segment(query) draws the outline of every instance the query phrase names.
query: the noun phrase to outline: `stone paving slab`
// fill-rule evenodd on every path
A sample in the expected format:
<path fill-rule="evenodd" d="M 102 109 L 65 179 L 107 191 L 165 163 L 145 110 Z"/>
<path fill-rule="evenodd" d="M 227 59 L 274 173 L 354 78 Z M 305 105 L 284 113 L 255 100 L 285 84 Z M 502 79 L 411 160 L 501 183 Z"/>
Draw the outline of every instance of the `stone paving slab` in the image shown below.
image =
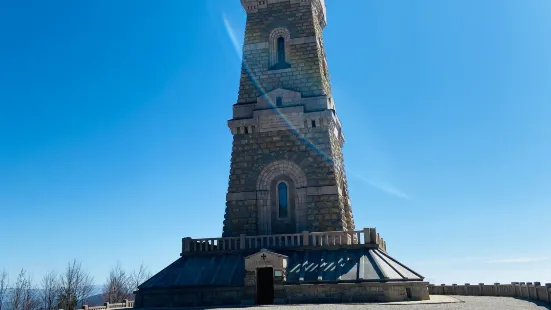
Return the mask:
<path fill-rule="evenodd" d="M 376 303 L 358 304 L 322 304 L 300 305 L 280 305 L 241 307 L 185 308 L 188 309 L 198 309 L 251 310 L 343 310 L 357 310 L 361 309 L 378 310 L 521 310 L 525 309 L 530 310 L 538 310 L 551 309 L 551 304 L 537 301 L 525 300 L 508 297 L 454 296 L 431 295 L 431 300 L 411 302 Z M 149 308 L 143 310 L 168 310 L 167 308 Z M 177 310 L 172 308 L 171 310 Z"/>
<path fill-rule="evenodd" d="M 413 301 L 393 302 L 381 303 L 377 303 L 375 304 L 382 305 L 404 305 L 433 304 L 437 304 L 458 303 L 462 303 L 463 301 L 457 298 L 451 296 L 441 295 L 430 295 L 430 300 L 418 301 Z"/>

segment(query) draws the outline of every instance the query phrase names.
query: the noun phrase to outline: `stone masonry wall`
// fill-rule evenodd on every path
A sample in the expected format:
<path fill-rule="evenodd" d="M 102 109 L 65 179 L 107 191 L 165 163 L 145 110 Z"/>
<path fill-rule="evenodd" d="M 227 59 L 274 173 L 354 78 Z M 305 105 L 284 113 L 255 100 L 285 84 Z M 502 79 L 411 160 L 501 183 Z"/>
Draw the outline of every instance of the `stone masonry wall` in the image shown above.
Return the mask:
<path fill-rule="evenodd" d="M 322 0 L 280 0 L 276 1 L 260 1 L 244 5 L 248 13 L 243 50 L 243 61 L 237 106 L 244 106 L 251 110 L 234 109 L 234 119 L 228 122 L 234 136 L 223 236 L 254 235 L 272 233 L 298 233 L 302 230 L 315 231 L 353 230 L 354 226 L 347 186 L 342 148 L 344 142 L 339 121 L 334 111 L 322 33 L 325 26 L 325 11 Z M 278 164 L 284 162 L 291 163 L 277 172 L 270 171 L 270 177 L 277 173 L 280 180 L 270 179 L 272 183 L 282 181 L 285 174 L 294 173 L 296 178 L 308 180 L 295 186 L 291 191 L 291 212 L 289 218 L 277 216 L 276 209 L 275 183 L 270 188 L 258 186 L 257 181 L 264 168 L 271 164 Z M 280 125 L 265 110 L 277 107 L 263 104 L 269 93 L 272 101 L 280 100 L 279 109 L 291 126 Z M 274 63 L 275 40 L 282 36 L 285 41 L 285 63 L 280 62 Z M 307 105 L 312 98 L 325 98 L 320 106 Z M 281 97 L 279 91 L 300 99 L 295 101 Z M 312 113 L 319 113 L 332 116 L 323 120 Z"/>
<path fill-rule="evenodd" d="M 158 308 L 175 307 L 179 308 L 183 307 L 206 306 L 214 306 L 239 305 L 242 301 L 244 292 L 243 287 L 202 287 L 198 288 L 168 288 L 144 291 L 140 290 L 136 295 L 134 308 Z"/>
<path fill-rule="evenodd" d="M 391 302 L 411 300 L 429 300 L 429 295 L 426 282 L 384 283 L 348 283 L 285 285 L 276 280 L 275 287 L 275 304 L 315 303 L 370 302 Z M 163 308 L 205 306 L 222 306 L 248 304 L 253 304 L 255 297 L 255 286 L 248 287 L 226 287 L 170 288 L 142 291 L 138 291 L 133 308 Z M 407 290 L 410 290 L 411 297 L 407 296 Z"/>
<path fill-rule="evenodd" d="M 325 55 L 318 47 L 321 41 L 321 28 L 317 14 L 315 5 L 302 5 L 288 1 L 270 4 L 257 12 L 248 14 L 245 35 L 241 76 L 238 103 L 248 103 L 255 102 L 256 98 L 267 92 L 279 88 L 289 89 L 301 92 L 304 97 L 318 96 L 331 94 L 326 74 L 322 73 L 322 68 L 326 67 L 324 59 L 320 58 Z M 268 44 L 271 31 L 280 27 L 284 27 L 290 32 L 291 42 L 285 42 L 289 45 L 287 59 L 292 68 L 280 70 L 269 70 L 270 65 Z"/>
<path fill-rule="evenodd" d="M 476 284 L 465 283 L 464 285 L 451 284 L 453 285 L 429 285 L 429 293 L 435 295 L 453 295 L 476 296 L 491 296 L 516 297 L 547 302 L 551 304 L 551 283 L 547 283 L 543 285 L 539 282 L 513 282 L 510 284 L 499 284 L 501 283 L 487 284 L 482 283 Z"/>
<path fill-rule="evenodd" d="M 322 80 L 322 86 L 325 91 L 325 94 L 332 94 L 331 89 L 329 77 L 329 73 L 327 61 L 325 51 L 323 37 L 323 30 L 324 26 L 319 22 L 322 18 L 315 18 L 315 30 L 318 44 L 317 48 L 319 63 Z M 318 6 L 319 2 L 315 2 L 313 6 L 313 16 L 320 16 L 322 9 Z"/>
<path fill-rule="evenodd" d="M 340 193 L 339 197 L 341 205 L 343 206 L 342 213 L 343 225 L 346 230 L 354 230 L 355 228 L 348 192 L 348 189 L 344 164 L 344 158 L 342 150 L 344 142 L 341 135 L 330 135 L 330 139 L 331 149 L 333 150 L 332 157 L 335 169 L 335 175 Z M 329 132 L 336 130 L 342 130 L 336 124 L 332 123 L 329 127 Z"/>
<path fill-rule="evenodd" d="M 301 285 L 284 285 L 286 299 L 286 303 L 334 303 L 371 302 L 391 302 L 413 300 L 429 300 L 429 295 L 426 282 L 411 282 L 397 283 L 390 282 L 386 283 L 352 283 Z M 407 292 L 408 288 L 412 297 L 408 298 Z"/>
<path fill-rule="evenodd" d="M 309 128 L 300 130 L 298 134 L 291 130 L 285 130 L 266 132 L 257 132 L 250 134 L 238 134 L 234 135 L 228 193 L 255 192 L 257 188 L 257 179 L 263 168 L 274 161 L 287 160 L 296 164 L 306 174 L 308 187 L 337 186 L 338 179 L 333 160 L 336 154 L 342 157 L 340 148 L 335 144 L 331 142 L 331 135 L 326 128 Z M 328 194 L 306 195 L 306 201 L 308 231 L 320 231 L 343 230 L 350 225 L 346 222 L 343 202 L 337 193 Z M 224 236 L 237 236 L 242 233 L 249 235 L 257 235 L 257 212 L 256 196 L 252 195 L 249 199 L 233 200 L 229 199 L 226 204 L 226 211 L 224 223 Z"/>

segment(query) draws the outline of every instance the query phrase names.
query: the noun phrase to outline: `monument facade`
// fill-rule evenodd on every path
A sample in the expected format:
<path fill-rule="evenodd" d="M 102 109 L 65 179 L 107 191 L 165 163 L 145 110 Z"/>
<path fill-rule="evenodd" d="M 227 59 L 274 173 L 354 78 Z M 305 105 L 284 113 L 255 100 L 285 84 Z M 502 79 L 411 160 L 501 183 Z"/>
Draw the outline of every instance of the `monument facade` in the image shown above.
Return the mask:
<path fill-rule="evenodd" d="M 286 1 L 241 1 L 247 13 L 239 94 L 237 102 L 233 107 L 233 119 L 227 122 L 233 135 L 233 148 L 223 236 L 237 236 L 242 233 L 249 235 L 262 234 L 296 233 L 306 230 L 311 231 L 354 230 L 354 223 L 348 192 L 342 152 L 344 138 L 332 95 L 322 33 L 326 23 L 325 1 L 310 1 L 290 0 Z"/>
<path fill-rule="evenodd" d="M 138 287 L 135 302 L 135 308 L 196 306 L 241 304 L 395 301 L 428 299 L 428 289 L 423 277 L 388 254 L 385 242 L 374 228 L 355 229 L 348 191 L 342 151 L 344 138 L 332 96 L 322 32 L 326 24 L 326 9 L 324 0 L 240 0 L 247 16 L 239 94 L 228 125 L 233 135 L 232 155 L 222 237 L 197 239 L 183 238 L 181 257 Z"/>

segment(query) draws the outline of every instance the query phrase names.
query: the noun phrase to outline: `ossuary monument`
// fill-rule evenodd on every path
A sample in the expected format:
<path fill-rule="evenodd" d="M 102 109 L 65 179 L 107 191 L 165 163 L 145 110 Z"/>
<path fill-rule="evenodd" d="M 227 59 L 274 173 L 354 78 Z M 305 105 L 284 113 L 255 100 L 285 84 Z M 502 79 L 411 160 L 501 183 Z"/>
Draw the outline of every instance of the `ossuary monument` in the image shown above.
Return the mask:
<path fill-rule="evenodd" d="M 345 140 L 332 95 L 322 33 L 326 25 L 326 9 L 324 0 L 240 0 L 247 16 L 238 100 L 233 106 L 233 118 L 227 122 L 234 139 L 222 237 L 200 239 L 182 238 L 181 257 L 138 287 L 134 308 L 249 304 L 429 300 L 428 284 L 423 277 L 389 255 L 386 250 L 386 243 L 373 227 L 356 230 L 348 188 L 342 151 Z"/>

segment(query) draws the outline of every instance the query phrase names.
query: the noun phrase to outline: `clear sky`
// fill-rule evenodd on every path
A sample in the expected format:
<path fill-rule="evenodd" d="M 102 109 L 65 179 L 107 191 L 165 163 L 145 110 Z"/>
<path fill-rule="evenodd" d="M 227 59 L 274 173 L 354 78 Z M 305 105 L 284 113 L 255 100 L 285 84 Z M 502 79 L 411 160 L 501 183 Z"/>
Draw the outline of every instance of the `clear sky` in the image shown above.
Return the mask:
<path fill-rule="evenodd" d="M 101 284 L 117 260 L 129 270 L 143 262 L 156 272 L 179 257 L 182 237 L 220 237 L 228 182 L 232 138 L 226 123 L 236 102 L 241 65 L 238 50 L 242 44 L 246 16 L 238 0 L 160 1 L 39 1 L 5 0 L 0 3 L 0 264 L 14 277 L 19 268 L 26 268 L 37 282 L 50 269 L 61 271 L 69 260 L 78 259 Z M 328 23 L 324 38 L 335 102 L 346 139 L 344 154 L 356 228 L 375 227 L 387 241 L 389 253 L 436 283 L 535 281 L 551 282 L 551 13 L 550 0 L 423 0 L 417 1 L 327 0 Z"/>

